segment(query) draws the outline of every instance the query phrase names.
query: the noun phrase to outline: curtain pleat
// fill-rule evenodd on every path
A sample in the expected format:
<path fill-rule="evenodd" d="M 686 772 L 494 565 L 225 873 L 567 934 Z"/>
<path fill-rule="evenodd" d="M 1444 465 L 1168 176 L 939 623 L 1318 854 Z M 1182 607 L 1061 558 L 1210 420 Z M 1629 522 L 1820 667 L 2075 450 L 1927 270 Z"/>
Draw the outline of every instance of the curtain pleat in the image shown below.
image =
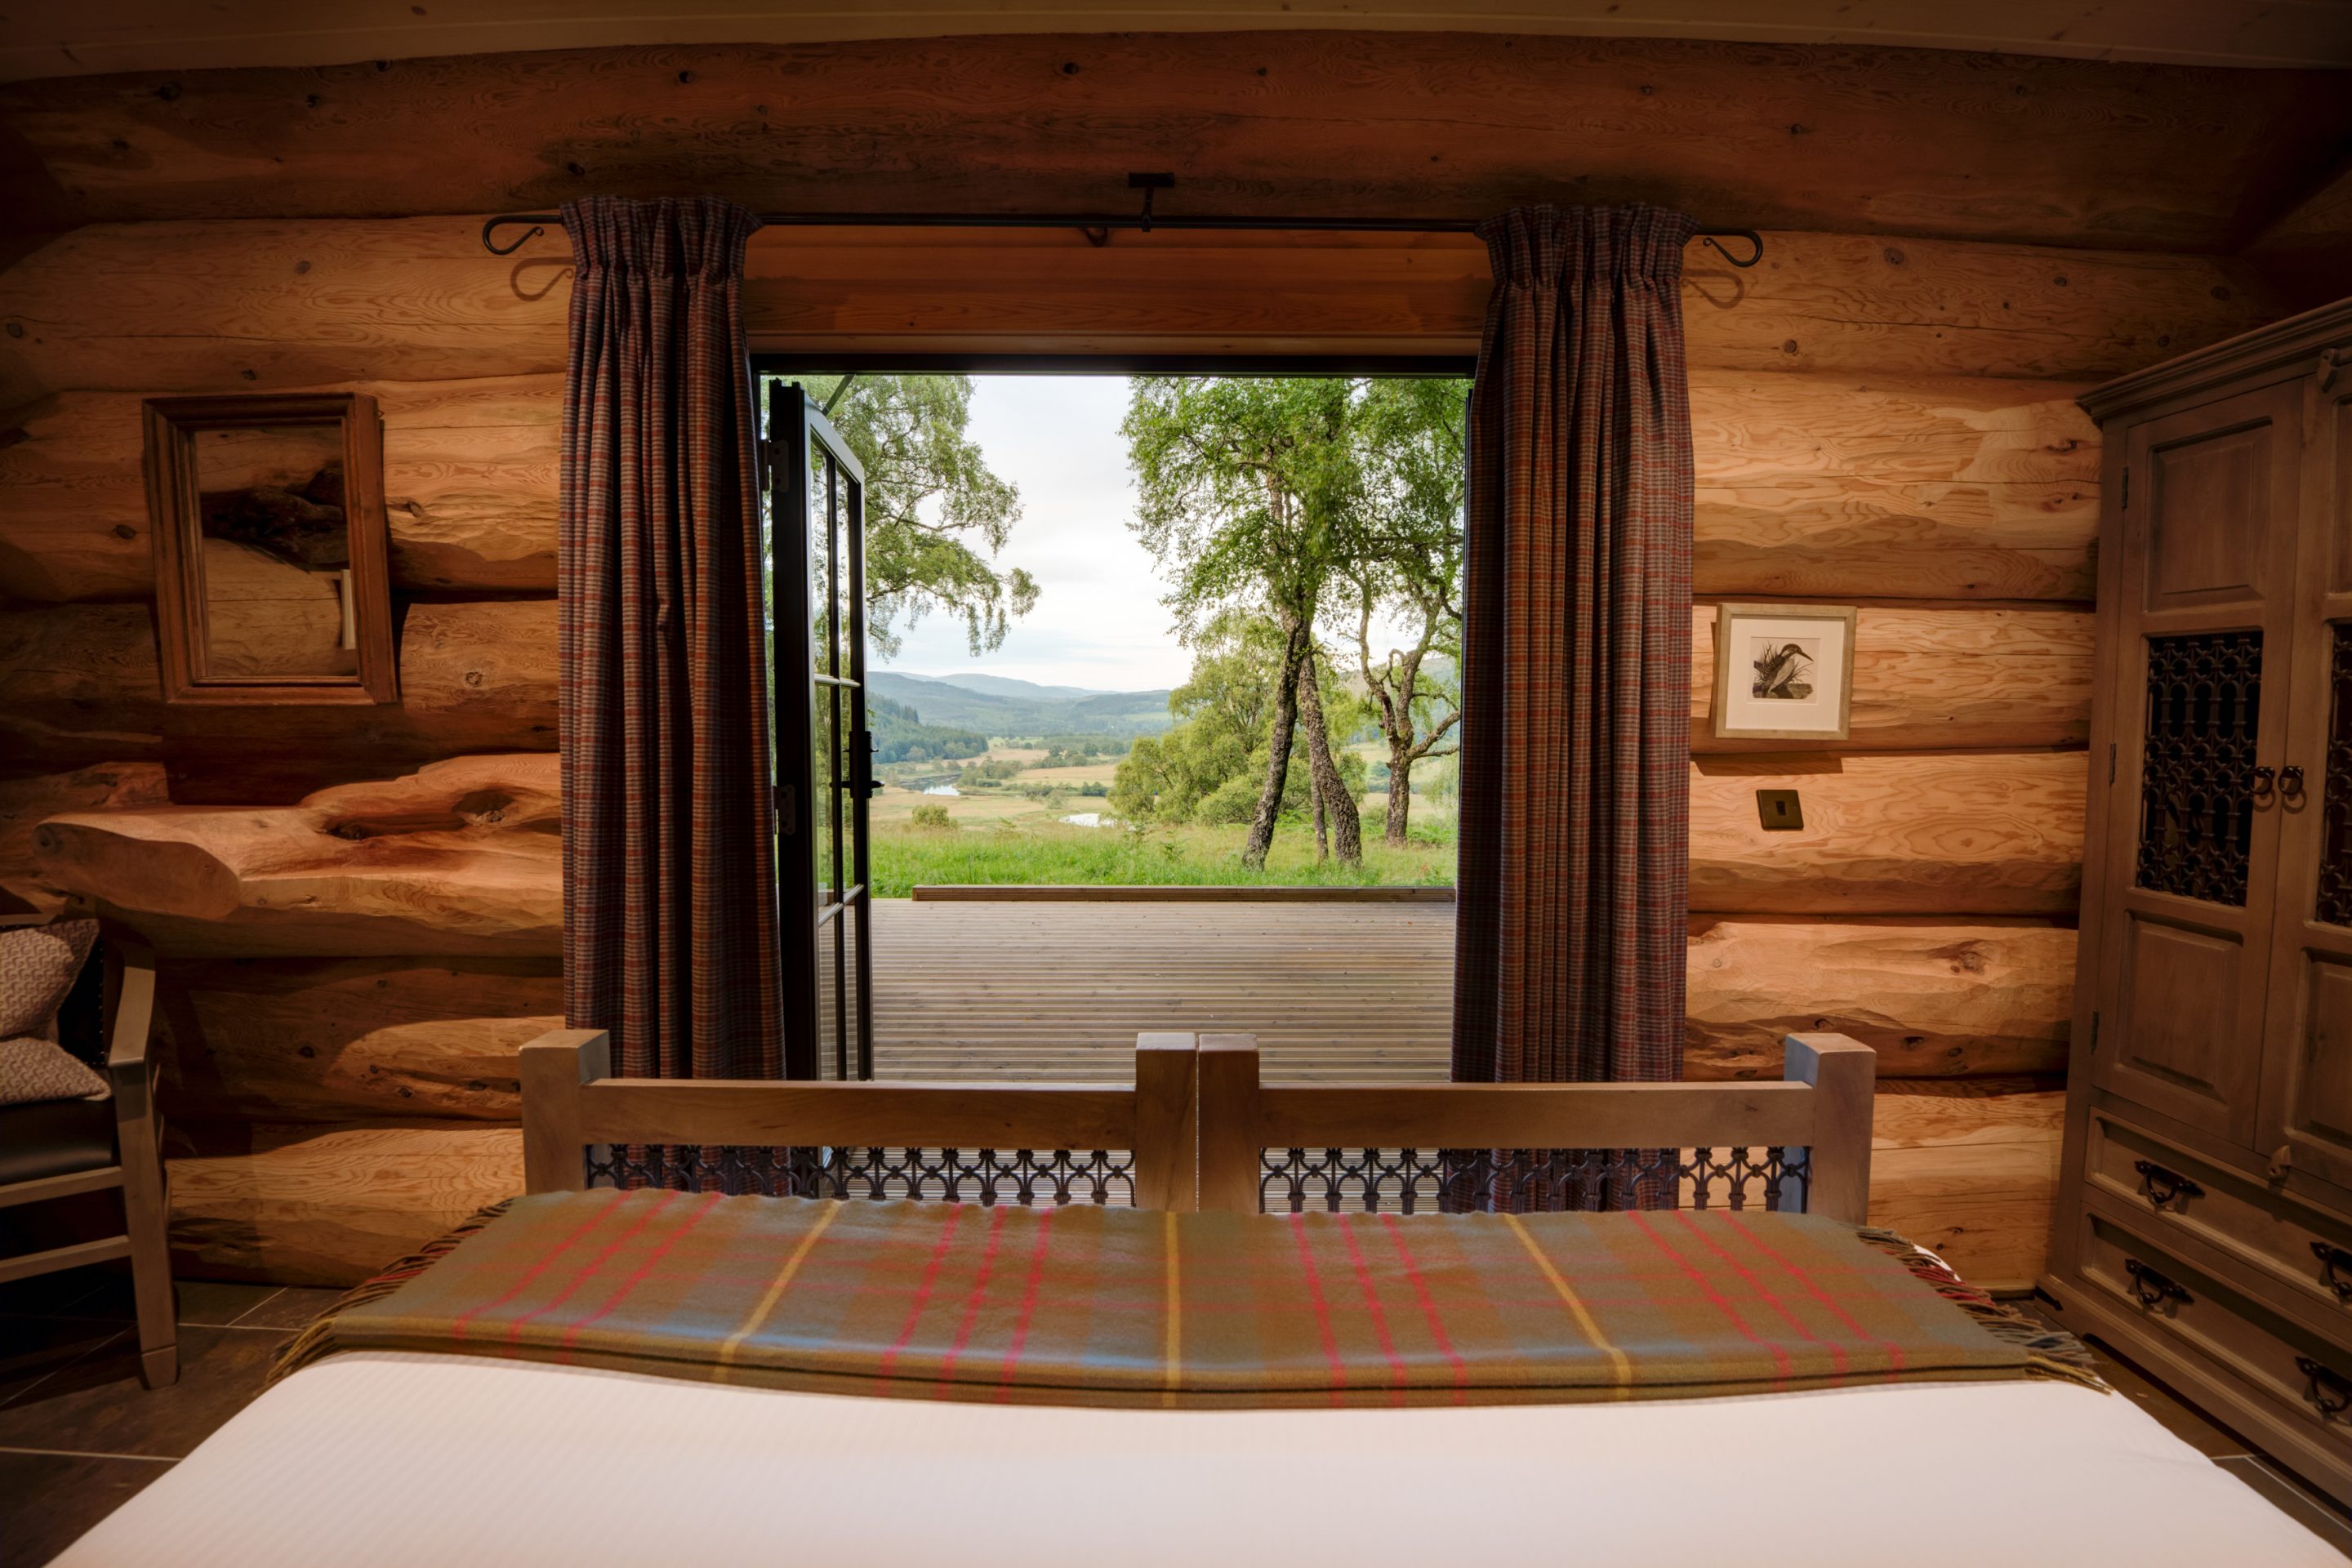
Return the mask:
<path fill-rule="evenodd" d="M 767 714 L 755 416 L 740 296 L 745 246 L 758 218 L 719 199 L 645 201 L 593 198 L 563 207 L 577 267 L 570 307 L 558 543 L 566 1024 L 613 1031 L 618 1070 L 632 1077 L 774 1077 L 781 1073 L 772 807 L 766 782 Z"/>
<path fill-rule="evenodd" d="M 1662 1080 L 1681 1076 L 1687 921 L 1693 469 L 1679 279 L 1689 217 L 1639 205 L 1614 209 L 1517 208 L 1483 226 L 1495 277 L 1472 400 L 1467 486 L 1457 958 L 1453 1068 L 1457 1081 Z"/>

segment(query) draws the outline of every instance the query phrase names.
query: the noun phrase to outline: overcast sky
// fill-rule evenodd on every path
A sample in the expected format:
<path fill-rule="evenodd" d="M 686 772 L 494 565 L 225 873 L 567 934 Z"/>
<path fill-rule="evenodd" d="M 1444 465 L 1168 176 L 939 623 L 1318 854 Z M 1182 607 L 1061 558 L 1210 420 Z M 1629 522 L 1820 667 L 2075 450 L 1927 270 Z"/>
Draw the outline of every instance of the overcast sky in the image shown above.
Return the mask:
<path fill-rule="evenodd" d="M 929 676 L 981 672 L 1051 684 L 1113 690 L 1151 689 L 1180 685 L 1190 672 L 1190 657 L 1174 635 L 1151 560 L 1129 529 L 1136 498 L 1119 425 L 1128 403 L 1128 382 L 1124 376 L 975 375 L 970 431 L 993 470 L 1019 487 L 1023 511 L 997 566 L 1024 566 L 1041 584 L 1038 603 L 994 652 L 972 659 L 961 624 L 933 615 L 904 629 L 901 651 L 879 667 Z"/>

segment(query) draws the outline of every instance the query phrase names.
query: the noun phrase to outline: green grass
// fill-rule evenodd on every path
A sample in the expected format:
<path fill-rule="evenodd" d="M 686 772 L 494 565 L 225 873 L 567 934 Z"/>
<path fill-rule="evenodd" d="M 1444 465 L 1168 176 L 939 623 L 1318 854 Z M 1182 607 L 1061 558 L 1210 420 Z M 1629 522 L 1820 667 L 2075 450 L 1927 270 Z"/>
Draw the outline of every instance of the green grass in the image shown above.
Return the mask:
<path fill-rule="evenodd" d="M 1246 828 L 1185 826 L 1133 832 L 1116 827 L 1087 828 L 1047 821 L 937 828 L 877 821 L 872 829 L 872 885 L 875 897 L 904 898 L 918 885 L 1262 885 L 1374 886 L 1452 884 L 1456 862 L 1451 820 L 1415 824 L 1412 841 L 1393 849 L 1383 843 L 1376 816 L 1365 823 L 1363 864 L 1355 869 L 1316 860 L 1311 829 L 1302 824 L 1282 823 L 1264 870 L 1250 872 L 1240 862 Z"/>

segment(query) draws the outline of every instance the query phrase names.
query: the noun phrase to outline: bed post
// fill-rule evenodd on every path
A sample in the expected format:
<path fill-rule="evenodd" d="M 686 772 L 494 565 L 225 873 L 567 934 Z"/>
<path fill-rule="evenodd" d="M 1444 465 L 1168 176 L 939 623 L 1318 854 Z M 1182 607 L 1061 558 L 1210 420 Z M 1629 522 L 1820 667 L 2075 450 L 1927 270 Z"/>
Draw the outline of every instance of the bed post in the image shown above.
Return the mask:
<path fill-rule="evenodd" d="M 1135 1065 L 1135 1134 L 1132 1152 L 1134 1201 L 1137 1208 L 1190 1213 L 1198 1207 L 1197 1157 L 1198 1139 L 1196 1038 L 1185 1033 L 1143 1033 L 1138 1038 Z"/>
<path fill-rule="evenodd" d="M 1807 1175 L 1790 1184 L 1800 1202 L 1788 1205 L 1858 1226 L 1867 1224 L 1876 1056 L 1874 1049 L 1840 1033 L 1809 1033 L 1786 1036 L 1784 1079 L 1810 1084 L 1813 1089 L 1814 1119 Z"/>
<path fill-rule="evenodd" d="M 525 1191 L 529 1194 L 576 1191 L 585 1188 L 584 1149 L 580 1089 L 583 1084 L 610 1076 L 610 1036 L 604 1030 L 554 1030 L 522 1046 L 519 1056 L 523 1121 Z"/>
<path fill-rule="evenodd" d="M 1202 1210 L 1250 1214 L 1259 1213 L 1259 1176 L 1262 1156 L 1259 1129 L 1260 1063 L 1254 1034 L 1200 1036 L 1198 1058 L 1199 1173 L 1199 1206 Z"/>

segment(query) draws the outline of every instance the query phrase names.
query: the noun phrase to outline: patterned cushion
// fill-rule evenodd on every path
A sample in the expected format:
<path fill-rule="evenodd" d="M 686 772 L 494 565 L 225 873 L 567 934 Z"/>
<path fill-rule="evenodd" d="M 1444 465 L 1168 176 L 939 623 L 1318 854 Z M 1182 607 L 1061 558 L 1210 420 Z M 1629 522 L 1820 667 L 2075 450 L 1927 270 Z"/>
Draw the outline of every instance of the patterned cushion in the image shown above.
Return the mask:
<path fill-rule="evenodd" d="M 98 922 L 89 919 L 0 931 L 0 1040 L 28 1035 L 51 1036 L 54 1018 L 89 956 L 98 936 Z"/>
<path fill-rule="evenodd" d="M 110 1092 L 105 1079 L 56 1044 L 36 1036 L 0 1040 L 0 1106 L 103 1096 Z"/>

